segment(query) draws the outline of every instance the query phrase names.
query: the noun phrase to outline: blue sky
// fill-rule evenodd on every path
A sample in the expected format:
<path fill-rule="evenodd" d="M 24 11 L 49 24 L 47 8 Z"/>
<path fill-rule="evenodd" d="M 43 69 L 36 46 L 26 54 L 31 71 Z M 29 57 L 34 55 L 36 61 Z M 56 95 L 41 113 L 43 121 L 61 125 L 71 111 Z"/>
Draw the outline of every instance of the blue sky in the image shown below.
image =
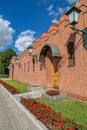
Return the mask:
<path fill-rule="evenodd" d="M 57 23 L 57 21 L 56 19 L 60 17 L 63 13 L 64 12 L 66 12 L 72 4 L 73 3 L 77 1 L 75 0 L 0 0 L 0 51 L 3 51 L 8 48 L 12 48 L 19 54 L 27 47 L 45 31 L 47 31 L 49 27 L 52 23 Z"/>

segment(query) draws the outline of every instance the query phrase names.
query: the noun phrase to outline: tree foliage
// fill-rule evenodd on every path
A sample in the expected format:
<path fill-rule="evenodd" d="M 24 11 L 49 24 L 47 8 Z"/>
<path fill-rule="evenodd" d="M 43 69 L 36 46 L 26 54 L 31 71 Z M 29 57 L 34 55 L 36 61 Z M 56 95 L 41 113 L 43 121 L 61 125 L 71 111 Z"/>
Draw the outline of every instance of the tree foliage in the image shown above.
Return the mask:
<path fill-rule="evenodd" d="M 12 56 L 17 56 L 16 52 L 12 49 L 10 48 L 8 49 L 6 49 L 5 52 L 0 53 L 0 72 L 1 74 L 5 74 L 8 75 L 9 73 L 9 67 L 8 69 L 10 62 L 10 61 L 12 58 Z"/>

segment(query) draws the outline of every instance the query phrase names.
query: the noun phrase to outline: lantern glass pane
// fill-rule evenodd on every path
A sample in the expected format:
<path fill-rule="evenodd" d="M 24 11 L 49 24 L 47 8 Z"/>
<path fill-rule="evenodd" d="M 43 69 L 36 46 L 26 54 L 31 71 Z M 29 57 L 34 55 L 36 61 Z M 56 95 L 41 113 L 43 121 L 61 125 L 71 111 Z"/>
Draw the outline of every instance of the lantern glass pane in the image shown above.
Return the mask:
<path fill-rule="evenodd" d="M 32 48 L 29 48 L 30 55 L 32 52 Z"/>
<path fill-rule="evenodd" d="M 69 22 L 72 23 L 73 23 L 73 13 L 72 11 L 69 15 Z"/>
<path fill-rule="evenodd" d="M 18 63 L 18 60 L 16 58 L 16 63 Z"/>
<path fill-rule="evenodd" d="M 73 13 L 74 17 L 74 22 L 78 22 L 78 12 L 74 11 L 74 15 Z"/>

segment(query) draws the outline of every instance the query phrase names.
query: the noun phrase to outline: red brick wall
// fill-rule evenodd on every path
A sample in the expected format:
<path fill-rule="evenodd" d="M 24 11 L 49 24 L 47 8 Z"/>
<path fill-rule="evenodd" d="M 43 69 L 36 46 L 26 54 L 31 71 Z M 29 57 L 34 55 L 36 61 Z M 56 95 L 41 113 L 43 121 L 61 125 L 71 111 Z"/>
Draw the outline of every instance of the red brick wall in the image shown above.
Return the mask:
<path fill-rule="evenodd" d="M 32 44 L 34 48 L 33 51 L 33 55 L 36 54 L 40 54 L 42 48 L 45 43 L 49 43 L 54 45 L 58 47 L 60 51 L 62 57 L 61 62 L 61 67 L 59 67 L 58 72 L 58 76 L 59 88 L 64 91 L 68 93 L 70 95 L 78 98 L 83 100 L 87 100 L 87 49 L 86 51 L 83 47 L 83 43 L 81 33 L 79 34 L 73 35 L 74 32 L 73 31 L 70 27 L 67 16 L 64 14 L 58 21 L 58 25 L 51 24 L 53 25 L 50 28 L 49 26 L 48 32 L 43 33 L 41 37 L 39 38 Z M 40 69 L 40 62 L 36 63 L 35 64 L 35 69 L 33 72 L 33 67 L 32 56 L 29 56 L 29 53 L 27 49 L 18 57 L 19 62 L 18 63 L 17 65 L 15 61 L 15 60 L 12 59 L 12 61 L 14 65 L 14 74 L 13 78 L 16 80 L 24 82 L 35 85 L 40 85 L 46 87 L 52 87 L 52 57 L 51 50 L 49 49 L 46 56 L 46 68 L 41 70 Z M 87 27 L 87 0 L 80 0 L 77 4 L 77 6 L 83 11 L 80 13 L 79 22 L 76 26 L 77 28 L 82 29 L 85 27 Z M 68 58 L 69 56 L 67 50 L 67 46 L 69 42 L 73 42 L 75 47 L 75 66 L 71 67 L 68 66 Z M 12 70 L 10 66 L 10 73 L 9 77 L 12 78 Z M 28 61 L 29 63 L 29 73 L 28 70 Z M 21 64 L 21 67 L 19 67 L 19 63 Z M 25 65 L 25 69 L 24 71 L 24 67 Z"/>

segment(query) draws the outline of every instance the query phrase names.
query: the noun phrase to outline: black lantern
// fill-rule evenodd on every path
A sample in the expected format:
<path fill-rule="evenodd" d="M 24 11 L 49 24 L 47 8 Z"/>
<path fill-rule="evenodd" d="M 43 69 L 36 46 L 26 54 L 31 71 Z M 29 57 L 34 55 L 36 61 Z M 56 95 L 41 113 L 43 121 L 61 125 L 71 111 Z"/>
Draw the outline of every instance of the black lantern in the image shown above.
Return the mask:
<path fill-rule="evenodd" d="M 82 33 L 83 45 L 84 48 L 87 49 L 87 27 L 86 27 L 81 30 L 76 28 L 75 26 L 78 22 L 79 18 L 79 13 L 82 11 L 80 9 L 75 6 L 74 6 L 65 14 L 69 17 L 69 21 L 71 25 L 73 25 L 71 28 L 76 31 L 79 32 L 81 32 Z"/>
<path fill-rule="evenodd" d="M 71 6 L 73 7 L 66 13 L 68 15 L 70 24 L 73 25 L 77 24 L 78 22 L 79 16 L 79 12 L 80 14 L 81 10 L 75 6 Z"/>
<path fill-rule="evenodd" d="M 30 54 L 31 56 L 33 49 L 33 45 L 32 47 L 31 43 L 27 49 L 28 49 Z"/>
<path fill-rule="evenodd" d="M 18 64 L 18 58 L 16 58 L 16 64 Z"/>

